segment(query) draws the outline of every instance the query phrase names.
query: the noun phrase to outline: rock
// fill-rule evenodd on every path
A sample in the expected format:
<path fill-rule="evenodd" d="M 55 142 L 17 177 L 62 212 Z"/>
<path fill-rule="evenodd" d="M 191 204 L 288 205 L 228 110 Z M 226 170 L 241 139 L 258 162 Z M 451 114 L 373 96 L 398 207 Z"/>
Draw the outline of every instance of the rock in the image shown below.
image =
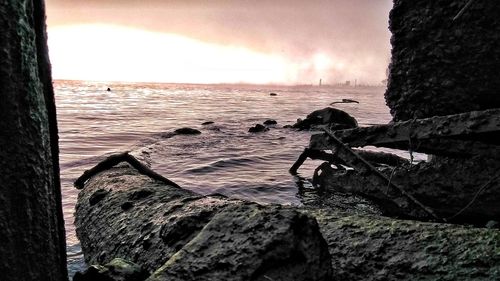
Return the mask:
<path fill-rule="evenodd" d="M 494 159 L 479 157 L 472 157 L 468 159 L 457 159 L 442 157 L 434 157 L 433 162 L 424 162 L 414 165 L 405 165 L 392 168 L 378 169 L 384 174 L 395 184 L 402 187 L 409 193 L 429 208 L 440 217 L 452 222 L 468 223 L 483 227 L 490 220 L 498 220 L 500 216 L 499 194 L 500 178 L 495 176 L 500 168 L 500 164 Z M 354 170 L 336 170 L 326 165 L 321 167 L 321 172 L 315 179 L 323 188 L 358 194 L 374 200 L 386 215 L 408 216 L 416 218 L 421 217 L 416 210 L 407 206 L 395 209 L 388 199 L 385 186 L 377 186 L 362 173 Z M 398 164 L 398 159 L 393 159 L 391 164 Z M 474 204 L 469 204 L 474 197 Z M 370 160 L 379 160 L 375 157 Z"/>
<path fill-rule="evenodd" d="M 384 217 L 353 215 L 340 215 L 323 209 L 310 212 L 318 221 L 322 233 L 328 244 L 334 270 L 333 280 L 481 280 L 500 280 L 500 231 L 466 226 L 434 223 L 428 223 L 406 220 L 398 220 Z"/>
<path fill-rule="evenodd" d="M 93 265 L 91 266 L 83 272 L 78 272 L 73 276 L 73 281 L 142 281 L 146 279 L 150 274 L 140 266 L 136 264 L 125 260 L 120 258 L 116 258 L 111 261 L 103 266 L 97 265 Z"/>
<path fill-rule="evenodd" d="M 293 128 L 293 126 L 291 125 L 284 125 L 283 128 Z"/>
<path fill-rule="evenodd" d="M 277 94 L 275 93 L 270 93 L 270 96 L 277 96 Z"/>
<path fill-rule="evenodd" d="M 104 198 L 109 192 L 108 190 L 100 189 L 99 189 L 92 194 L 89 199 L 89 203 L 91 206 L 96 204 Z"/>
<path fill-rule="evenodd" d="M 219 196 L 201 196 L 189 191 L 155 181 L 126 166 L 119 166 L 100 173 L 87 182 L 79 195 L 76 214 L 77 231 L 87 263 L 106 263 L 117 256 L 134 261 L 153 273 L 148 280 L 367 280 L 475 280 L 498 280 L 500 276 L 500 230 L 395 219 L 376 216 L 365 211 L 353 213 L 347 209 L 325 208 L 307 205 L 300 208 L 271 205 L 265 206 Z M 88 198 L 96 191 L 101 189 L 111 191 L 98 205 L 90 206 Z M 133 208 L 125 212 L 121 210 L 120 205 L 131 200 L 135 203 Z M 311 216 L 317 219 L 319 231 L 314 220 Z M 331 269 L 325 268 L 327 262 Z"/>
<path fill-rule="evenodd" d="M 269 130 L 270 129 L 265 126 L 260 124 L 257 124 L 253 127 L 249 128 L 248 132 L 253 133 L 264 132 Z"/>
<path fill-rule="evenodd" d="M 301 130 L 307 130 L 312 129 L 316 126 L 321 125 L 327 125 L 333 130 L 345 129 L 354 128 L 358 126 L 356 119 L 345 112 L 341 110 L 334 108 L 328 107 L 323 109 L 314 111 L 307 116 L 305 120 L 298 119 L 296 124 L 292 127 Z"/>
<path fill-rule="evenodd" d="M 182 135 L 194 135 L 201 134 L 201 132 L 199 130 L 191 128 L 185 127 L 184 128 L 180 128 L 175 130 L 174 132 L 177 134 Z"/>
<path fill-rule="evenodd" d="M 272 119 L 269 119 L 263 122 L 265 123 L 262 124 L 267 125 L 276 125 L 277 123 L 278 122 Z"/>
<path fill-rule="evenodd" d="M 329 262 L 330 258 L 316 222 L 310 217 L 291 209 L 278 206 L 262 206 L 251 203 L 231 205 L 215 215 L 195 238 L 187 244 L 150 277 L 148 281 L 167 280 L 171 281 L 196 280 L 330 280 L 332 272 Z"/>
<path fill-rule="evenodd" d="M 0 277 L 1 281 L 42 280 L 46 281 L 67 280 L 66 247 L 63 214 L 61 204 L 61 186 L 59 180 L 59 156 L 56 110 L 47 43 L 45 1 L 5 1 L 0 4 L 0 91 L 1 95 L 0 112 L 0 184 Z"/>
<path fill-rule="evenodd" d="M 214 124 L 214 122 L 212 121 L 208 121 L 206 122 L 202 122 L 204 123 L 200 124 L 204 126 Z"/>
<path fill-rule="evenodd" d="M 134 261 L 153 273 L 149 280 L 267 280 L 266 277 L 275 280 L 331 280 L 332 273 L 331 262 L 326 243 L 322 237 L 315 219 L 290 207 L 275 205 L 265 206 L 215 195 L 211 196 L 202 196 L 186 190 L 169 186 L 141 175 L 128 166 L 123 165 L 101 173 L 88 181 L 80 193 L 76 211 L 76 220 L 77 234 L 81 242 L 86 261 L 91 264 L 104 264 L 116 257 Z M 110 191 L 98 204 L 91 206 L 88 199 L 97 191 L 106 189 Z M 119 207 L 128 202 L 133 202 L 133 206 L 125 211 Z"/>
<path fill-rule="evenodd" d="M 500 49 L 498 45 L 500 38 L 500 6 L 494 1 L 476 1 L 451 25 L 443 18 L 453 19 L 465 4 L 455 0 L 443 0 L 438 2 L 404 1 L 396 1 L 390 14 L 389 27 L 392 33 L 392 56 L 388 76 L 388 83 L 385 98 L 395 121 L 446 115 L 500 107 L 500 96 L 498 92 L 500 81 L 497 76 L 500 71 Z"/>
<path fill-rule="evenodd" d="M 331 105 L 341 103 L 355 103 L 359 104 L 359 101 L 358 101 L 351 99 L 347 99 L 345 98 L 340 101 L 336 101 L 329 104 Z"/>

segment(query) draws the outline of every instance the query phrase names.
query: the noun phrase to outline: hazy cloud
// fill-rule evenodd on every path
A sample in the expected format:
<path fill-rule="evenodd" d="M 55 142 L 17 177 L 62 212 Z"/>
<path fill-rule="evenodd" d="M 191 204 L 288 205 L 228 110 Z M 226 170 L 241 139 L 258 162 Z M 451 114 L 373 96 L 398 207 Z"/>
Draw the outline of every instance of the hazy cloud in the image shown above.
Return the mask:
<path fill-rule="evenodd" d="M 388 14 L 392 4 L 392 0 L 326 0 L 306 1 L 274 0 L 234 1 L 224 0 L 208 1 L 188 0 L 178 1 L 100 0 L 71 0 L 47 0 L 48 20 L 49 28 L 53 26 L 73 24 L 100 23 L 120 25 L 160 32 L 177 34 L 216 44 L 238 46 L 242 46 L 261 52 L 281 55 L 298 64 L 302 71 L 296 81 L 315 81 L 319 77 L 328 82 L 357 79 L 361 81 L 374 83 L 384 79 L 390 51 L 388 24 Z M 324 56 L 331 63 L 324 66 L 323 73 L 318 73 L 318 55 Z"/>

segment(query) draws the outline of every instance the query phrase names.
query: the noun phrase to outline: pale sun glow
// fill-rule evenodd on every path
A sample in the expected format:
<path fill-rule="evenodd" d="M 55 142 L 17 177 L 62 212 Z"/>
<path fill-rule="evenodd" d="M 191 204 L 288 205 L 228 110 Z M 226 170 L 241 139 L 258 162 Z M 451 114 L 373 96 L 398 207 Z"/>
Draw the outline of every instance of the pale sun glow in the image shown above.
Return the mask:
<path fill-rule="evenodd" d="M 159 33 L 113 25 L 91 24 L 48 27 L 48 41 L 54 79 L 107 81 L 147 82 L 196 83 L 245 83 L 266 84 L 270 83 L 281 84 L 315 84 L 321 78 L 325 84 L 357 78 L 363 79 L 373 76 L 373 69 L 377 68 L 377 60 L 366 57 L 362 60 L 354 61 L 345 56 L 319 49 L 310 55 L 296 56 L 284 53 L 264 53 L 240 46 L 224 45 L 205 42 L 175 34 Z"/>
<path fill-rule="evenodd" d="M 188 83 L 288 83 L 295 79 L 297 75 L 289 62 L 277 55 L 263 54 L 245 48 L 212 44 L 172 34 L 156 33 L 135 29 L 106 25 L 75 25 L 49 28 L 49 47 L 54 79 L 66 79 L 108 81 L 146 81 Z"/>

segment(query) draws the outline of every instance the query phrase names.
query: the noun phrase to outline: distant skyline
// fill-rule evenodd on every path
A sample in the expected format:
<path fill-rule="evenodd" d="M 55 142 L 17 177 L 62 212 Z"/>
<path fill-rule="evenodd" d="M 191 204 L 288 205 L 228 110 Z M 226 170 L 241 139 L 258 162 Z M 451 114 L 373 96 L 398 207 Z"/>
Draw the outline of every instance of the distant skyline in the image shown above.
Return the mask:
<path fill-rule="evenodd" d="M 148 1 L 128 0 L 75 0 L 71 1 L 47 0 L 47 19 L 51 60 L 55 79 L 99 80 L 192 83 L 240 83 L 315 84 L 321 79 L 325 85 L 356 79 L 360 83 L 379 84 L 386 76 L 386 70 L 390 55 L 390 33 L 388 29 L 388 15 L 392 4 L 392 0 L 318 0 L 314 1 L 280 0 L 233 1 L 227 0 L 202 1 L 194 0 L 152 0 Z"/>

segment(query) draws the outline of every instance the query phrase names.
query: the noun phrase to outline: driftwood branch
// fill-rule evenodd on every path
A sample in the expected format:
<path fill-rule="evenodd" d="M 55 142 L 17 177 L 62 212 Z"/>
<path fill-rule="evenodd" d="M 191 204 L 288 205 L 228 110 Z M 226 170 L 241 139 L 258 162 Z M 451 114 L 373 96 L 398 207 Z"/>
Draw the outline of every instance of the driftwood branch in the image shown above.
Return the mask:
<path fill-rule="evenodd" d="M 383 174 L 381 173 L 367 161 L 356 153 L 336 137 L 333 132 L 325 128 L 324 131 L 330 137 L 330 141 L 335 147 L 337 157 L 342 159 L 349 165 L 360 172 L 364 172 L 365 176 L 370 178 L 381 191 L 384 195 L 385 193 L 380 187 L 387 186 L 395 190 L 398 190 L 404 197 L 408 199 L 407 203 L 416 205 L 432 217 L 438 221 L 445 221 L 445 220 L 437 216 L 433 211 L 407 192 L 401 187 L 395 184 Z"/>
<path fill-rule="evenodd" d="M 345 162 L 344 162 L 333 154 L 330 154 L 323 151 L 313 149 L 305 148 L 304 150 L 297 160 L 292 166 L 289 170 L 289 174 L 296 175 L 298 170 L 308 158 L 315 160 L 321 160 L 336 164 L 345 164 Z"/>
<path fill-rule="evenodd" d="M 351 99 L 342 99 L 341 101 L 337 101 L 330 103 L 330 105 L 342 103 L 354 103 L 359 104 L 359 101 L 358 101 Z"/>
<path fill-rule="evenodd" d="M 331 154 L 323 151 L 309 148 L 305 148 L 303 152 L 289 170 L 290 174 L 295 175 L 297 174 L 298 170 L 303 164 L 307 158 L 314 160 L 321 160 L 326 161 L 332 164 L 340 165 L 346 165 L 346 162 L 341 159 L 334 154 L 336 153 Z M 383 164 L 391 166 L 401 166 L 409 163 L 409 161 L 401 157 L 389 153 L 369 151 L 365 150 L 356 150 L 355 148 L 355 152 L 366 160 L 371 163 L 378 164 Z"/>
<path fill-rule="evenodd" d="M 136 169 L 138 172 L 151 178 L 162 182 L 168 185 L 175 187 L 180 188 L 180 186 L 168 179 L 157 173 L 142 163 L 133 156 L 127 152 L 123 152 L 125 153 L 114 154 L 108 157 L 89 170 L 87 170 L 74 182 L 74 186 L 78 189 L 82 189 L 87 181 L 94 176 L 99 173 L 110 169 L 116 165 L 122 162 L 126 162 Z"/>

